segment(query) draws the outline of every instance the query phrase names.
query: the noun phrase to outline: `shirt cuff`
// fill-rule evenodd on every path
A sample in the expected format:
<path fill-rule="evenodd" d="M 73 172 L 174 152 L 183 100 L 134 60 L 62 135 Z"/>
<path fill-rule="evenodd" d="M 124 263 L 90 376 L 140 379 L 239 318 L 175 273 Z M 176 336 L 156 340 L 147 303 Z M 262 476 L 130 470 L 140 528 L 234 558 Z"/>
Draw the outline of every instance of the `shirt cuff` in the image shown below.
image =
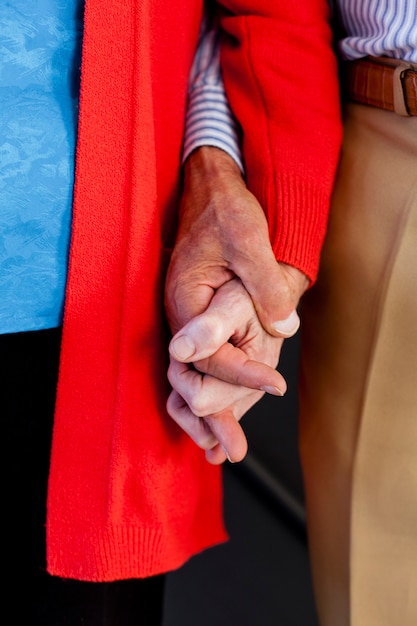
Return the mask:
<path fill-rule="evenodd" d="M 212 146 L 224 150 L 236 163 L 243 174 L 244 170 L 241 156 L 239 131 L 237 123 L 231 111 L 224 91 L 223 84 L 217 85 L 206 85 L 199 85 L 189 93 L 188 107 L 186 116 L 182 163 L 184 163 L 192 151 L 202 146 Z"/>

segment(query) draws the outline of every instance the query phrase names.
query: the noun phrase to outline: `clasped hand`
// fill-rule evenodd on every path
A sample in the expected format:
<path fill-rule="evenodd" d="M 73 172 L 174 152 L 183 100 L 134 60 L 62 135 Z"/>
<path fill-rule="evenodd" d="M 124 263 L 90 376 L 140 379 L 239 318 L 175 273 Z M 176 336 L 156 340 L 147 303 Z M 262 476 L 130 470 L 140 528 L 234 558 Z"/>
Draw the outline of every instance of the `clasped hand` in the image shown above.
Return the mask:
<path fill-rule="evenodd" d="M 211 463 L 222 463 L 226 457 L 233 461 L 239 461 L 245 456 L 247 449 L 246 437 L 238 421 L 266 392 L 281 396 L 286 392 L 286 381 L 276 370 L 283 340 L 269 335 L 260 324 L 251 299 L 239 280 L 233 278 L 218 289 L 205 312 L 195 317 L 176 334 L 170 344 L 170 362 L 168 377 L 173 389 L 167 404 L 168 412 L 199 446 L 207 450 L 206 457 Z"/>
<path fill-rule="evenodd" d="M 242 460 L 247 452 L 247 440 L 238 421 L 266 392 L 282 396 L 286 390 L 285 380 L 276 370 L 284 337 L 293 336 L 300 323 L 295 309 L 307 283 L 306 277 L 295 268 L 276 262 L 269 240 L 265 216 L 259 204 L 246 187 L 239 170 L 227 154 L 215 148 L 201 148 L 191 155 L 186 165 L 178 235 L 167 276 L 165 304 L 168 320 L 174 336 L 170 344 L 170 362 L 168 377 L 173 389 L 167 403 L 168 413 L 206 453 L 207 460 L 214 464 L 222 463 L 227 458 L 234 462 Z"/>

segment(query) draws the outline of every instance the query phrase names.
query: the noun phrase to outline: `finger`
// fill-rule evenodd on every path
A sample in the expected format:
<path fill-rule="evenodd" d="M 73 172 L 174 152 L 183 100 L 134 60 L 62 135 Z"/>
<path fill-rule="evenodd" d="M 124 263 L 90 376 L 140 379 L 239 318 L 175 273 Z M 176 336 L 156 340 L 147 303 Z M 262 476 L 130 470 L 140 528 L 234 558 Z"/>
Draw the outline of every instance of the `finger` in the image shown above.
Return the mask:
<path fill-rule="evenodd" d="M 243 430 L 237 420 L 231 407 L 212 415 L 201 418 L 194 415 L 185 402 L 177 392 L 173 391 L 168 398 L 167 407 L 168 412 L 174 420 L 190 437 L 199 447 L 207 451 L 206 458 L 212 464 L 221 464 L 227 459 L 231 462 L 239 462 L 244 458 L 247 452 L 247 441 Z M 242 405 L 236 404 L 236 408 L 240 417 L 258 400 L 254 397 Z"/>
<path fill-rule="evenodd" d="M 210 309 L 210 304 L 206 312 L 195 317 L 184 326 L 172 339 L 169 345 L 169 352 L 174 359 L 183 362 L 189 362 L 205 358 L 215 353 L 221 346 L 229 340 L 233 333 L 235 325 L 231 323 L 231 320 L 225 317 L 221 317 L 214 311 Z"/>
<path fill-rule="evenodd" d="M 306 276 L 296 268 L 283 264 L 277 263 L 271 249 L 261 245 L 256 255 L 246 256 L 239 261 L 239 277 L 250 295 L 260 321 L 265 330 L 274 336 L 285 338 L 293 336 L 298 330 L 300 323 L 299 317 L 296 310 L 301 296 L 307 287 L 309 282 Z"/>
<path fill-rule="evenodd" d="M 169 395 L 166 406 L 168 413 L 173 419 L 190 437 L 199 447 L 205 450 L 209 450 L 219 443 L 207 423 L 201 418 L 194 415 L 182 397 L 175 391 L 175 390 Z"/>
<path fill-rule="evenodd" d="M 173 335 L 182 328 L 185 323 L 206 310 L 215 293 L 215 287 L 196 282 L 184 285 L 179 279 L 174 280 L 172 276 L 174 270 L 168 272 L 169 275 L 166 281 L 165 296 L 165 307 L 167 318 Z"/>
<path fill-rule="evenodd" d="M 177 361 L 188 362 L 203 359 L 213 354 L 236 333 L 244 334 L 251 320 L 256 316 L 251 299 L 239 280 L 230 280 L 220 288 L 213 296 L 206 310 L 189 321 L 172 339 L 169 346 L 170 353 Z"/>
<path fill-rule="evenodd" d="M 284 279 L 276 261 L 274 265 L 270 270 L 272 275 L 271 279 L 260 281 L 247 279 L 243 274 L 242 279 L 244 284 L 251 296 L 259 319 L 264 328 L 271 334 L 278 337 L 287 338 L 292 336 L 298 331 L 300 324 L 300 320 L 296 310 L 299 300 L 300 294 L 292 293 L 288 284 Z"/>
<path fill-rule="evenodd" d="M 224 462 L 226 458 L 231 462 L 241 461 L 247 453 L 247 441 L 244 432 L 230 407 L 213 415 L 201 418 L 194 415 L 185 402 L 177 392 L 173 391 L 168 398 L 167 407 L 168 412 L 174 420 L 190 437 L 199 447 L 207 451 L 213 451 L 206 455 L 208 461 L 214 464 L 218 464 Z M 246 407 L 252 406 L 257 400 L 253 399 Z"/>
<path fill-rule="evenodd" d="M 215 354 L 205 359 L 196 361 L 194 365 L 199 371 L 208 374 L 213 377 L 232 384 L 263 391 L 270 394 L 278 396 L 283 396 L 287 389 L 286 381 L 280 373 L 274 368 L 264 363 L 249 359 L 245 352 L 229 343 L 224 343 Z"/>
<path fill-rule="evenodd" d="M 209 462 L 213 464 L 219 464 L 224 462 L 225 457 L 231 462 L 239 462 L 246 456 L 247 450 L 247 441 L 243 430 L 237 430 L 236 426 L 241 418 L 244 414 L 258 402 L 262 394 L 258 392 L 252 392 L 251 394 L 237 401 L 231 406 L 217 414 L 205 417 L 204 419 L 220 443 L 206 450 L 206 457 Z M 235 423 L 230 420 L 233 415 Z"/>
<path fill-rule="evenodd" d="M 203 374 L 197 371 L 191 365 L 180 363 L 171 359 L 168 371 L 168 379 L 172 387 L 184 400 L 194 415 L 200 417 L 222 412 L 227 407 L 241 401 L 248 396 L 253 394 L 253 390 L 248 388 L 234 385 Z M 260 397 L 262 393 L 260 390 Z"/>
<path fill-rule="evenodd" d="M 205 421 L 218 441 L 221 448 L 224 452 L 230 462 L 239 462 L 245 457 L 248 447 L 246 437 L 242 428 L 235 417 L 232 408 L 229 407 L 223 411 L 214 415 L 204 417 Z M 213 451 L 208 458 L 212 463 L 217 457 Z"/>
<path fill-rule="evenodd" d="M 244 338 L 247 343 L 248 335 L 258 337 L 256 344 L 260 346 L 261 330 L 252 301 L 240 280 L 235 279 L 229 281 L 217 290 L 206 310 L 188 322 L 173 338 L 170 343 L 169 350 L 172 357 L 179 361 L 186 362 L 195 362 L 211 356 L 216 353 L 218 349 L 231 339 L 234 345 Z M 299 321 L 297 313 L 293 311 L 289 319 L 289 325 L 283 334 L 288 335 L 298 329 Z M 255 382 L 246 385 L 255 388 L 262 388 L 259 384 Z M 235 371 L 231 376 L 230 382 L 235 382 L 236 374 Z M 242 356 L 238 362 L 240 367 L 242 363 Z M 248 366 L 246 370 L 249 374 L 250 370 Z M 270 371 L 270 376 L 274 376 Z M 258 329 L 255 333 L 254 328 Z"/>
<path fill-rule="evenodd" d="M 212 448 L 205 452 L 206 459 L 210 464 L 215 465 L 219 465 L 230 459 L 228 459 L 228 456 L 220 445 L 219 443 Z"/>

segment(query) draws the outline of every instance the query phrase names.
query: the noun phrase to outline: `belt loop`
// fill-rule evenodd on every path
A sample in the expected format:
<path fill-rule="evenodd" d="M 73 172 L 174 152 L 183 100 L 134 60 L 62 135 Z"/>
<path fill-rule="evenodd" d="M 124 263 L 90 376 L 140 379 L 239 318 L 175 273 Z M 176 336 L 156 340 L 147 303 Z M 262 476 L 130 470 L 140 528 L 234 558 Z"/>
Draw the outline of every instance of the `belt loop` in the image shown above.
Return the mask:
<path fill-rule="evenodd" d="M 412 68 L 412 66 L 404 64 L 400 64 L 395 68 L 393 76 L 393 96 L 394 110 L 398 115 L 405 116 L 409 117 L 410 115 L 407 109 L 405 99 L 404 89 L 403 85 L 402 80 L 404 73 Z"/>

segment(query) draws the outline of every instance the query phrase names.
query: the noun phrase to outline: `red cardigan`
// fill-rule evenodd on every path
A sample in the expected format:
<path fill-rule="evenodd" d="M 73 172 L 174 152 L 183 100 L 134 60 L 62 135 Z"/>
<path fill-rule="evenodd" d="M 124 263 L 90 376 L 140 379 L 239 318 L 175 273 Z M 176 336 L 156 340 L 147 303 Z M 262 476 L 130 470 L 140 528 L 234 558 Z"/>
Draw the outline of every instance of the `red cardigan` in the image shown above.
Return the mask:
<path fill-rule="evenodd" d="M 179 171 L 187 79 L 197 39 L 202 7 L 201 0 L 86 0 L 73 229 L 49 485 L 47 520 L 47 570 L 54 575 L 93 581 L 143 577 L 174 569 L 200 550 L 226 539 L 222 516 L 220 468 L 209 466 L 203 454 L 166 414 L 167 333 L 162 308 L 163 277 L 175 231 Z M 323 24 L 326 0 L 309 0 L 300 4 L 294 17 L 287 1 L 224 1 L 230 12 L 222 24 L 230 34 L 224 48 L 224 74 L 230 100 L 245 131 L 244 149 L 249 184 L 266 208 L 277 258 L 293 263 L 314 278 L 325 226 L 340 137 L 335 64 L 329 48 L 329 31 Z"/>

